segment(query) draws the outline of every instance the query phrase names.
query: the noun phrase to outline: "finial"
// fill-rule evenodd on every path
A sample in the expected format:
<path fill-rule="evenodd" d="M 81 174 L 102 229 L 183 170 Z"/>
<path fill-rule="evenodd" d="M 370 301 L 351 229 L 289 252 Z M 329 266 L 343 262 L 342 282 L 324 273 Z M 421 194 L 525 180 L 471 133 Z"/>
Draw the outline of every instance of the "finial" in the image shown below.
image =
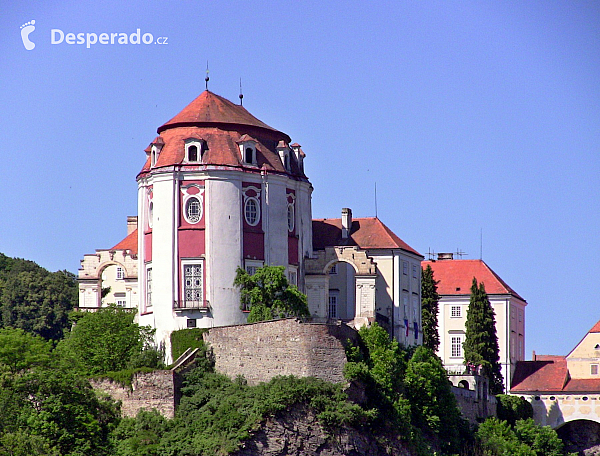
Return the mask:
<path fill-rule="evenodd" d="M 207 62 L 206 74 L 205 81 L 205 89 L 208 90 L 209 72 L 208 59 Z"/>
<path fill-rule="evenodd" d="M 240 92 L 239 97 L 240 101 L 240 105 L 243 105 L 243 101 L 242 84 L 242 80 L 240 77 Z"/>

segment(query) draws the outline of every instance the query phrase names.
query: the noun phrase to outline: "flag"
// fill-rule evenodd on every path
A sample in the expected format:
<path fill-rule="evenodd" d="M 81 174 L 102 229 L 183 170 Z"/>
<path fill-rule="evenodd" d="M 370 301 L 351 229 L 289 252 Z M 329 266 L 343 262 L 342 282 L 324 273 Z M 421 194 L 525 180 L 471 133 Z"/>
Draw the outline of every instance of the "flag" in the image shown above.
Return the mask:
<path fill-rule="evenodd" d="M 409 323 L 407 319 L 404 319 L 404 323 L 406 330 L 406 337 L 408 337 L 409 333 Z"/>

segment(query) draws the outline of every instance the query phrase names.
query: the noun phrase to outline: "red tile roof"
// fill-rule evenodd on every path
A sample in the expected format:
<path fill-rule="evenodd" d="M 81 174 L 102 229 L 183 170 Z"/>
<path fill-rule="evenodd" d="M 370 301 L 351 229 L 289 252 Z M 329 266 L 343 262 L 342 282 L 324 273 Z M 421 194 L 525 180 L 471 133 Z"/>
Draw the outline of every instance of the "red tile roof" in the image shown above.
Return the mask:
<path fill-rule="evenodd" d="M 558 392 L 562 391 L 569 380 L 566 357 L 555 357 L 554 360 L 537 361 L 518 361 L 516 367 L 512 382 L 511 393 L 553 392 Z"/>
<path fill-rule="evenodd" d="M 258 119 L 248 112 L 245 108 L 207 90 L 206 90 L 189 104 L 178 114 L 160 127 L 158 129 L 159 134 L 167 129 L 184 126 L 214 126 L 217 124 L 241 125 L 250 126 L 276 133 L 289 144 L 292 140 L 285 134 L 269 126 Z"/>
<path fill-rule="evenodd" d="M 316 219 L 312 221 L 313 235 L 313 248 L 316 250 L 322 250 L 327 246 L 356 246 L 362 249 L 401 249 L 415 254 L 421 256 L 418 252 L 403 241 L 384 224 L 377 218 L 353 218 L 350 235 L 347 239 L 342 239 L 342 224 L 341 219 Z"/>
<path fill-rule="evenodd" d="M 434 279 L 438 281 L 438 294 L 443 295 L 469 295 L 474 276 L 480 282 L 484 283 L 487 294 L 510 294 L 524 301 L 524 299 L 510 287 L 482 260 L 439 260 L 437 261 L 422 261 L 422 267 L 425 268 L 430 265 L 434 273 Z"/>
<path fill-rule="evenodd" d="M 117 244 L 109 250 L 129 250 L 131 255 L 137 255 L 138 247 L 138 241 L 137 237 L 138 231 L 137 229 L 130 233 L 130 234 Z"/>
<path fill-rule="evenodd" d="M 590 329 L 589 333 L 600 333 L 600 321 L 599 321 Z"/>
<path fill-rule="evenodd" d="M 272 128 L 254 117 L 243 107 L 210 92 L 206 90 L 176 116 L 158 129 L 159 135 L 151 144 L 164 144 L 157 158 L 154 168 L 168 167 L 177 165 L 190 166 L 216 165 L 242 168 L 247 171 L 259 172 L 263 168 L 268 171 L 296 176 L 305 179 L 304 174 L 294 159 L 290 161 L 290 172 L 286 171 L 277 151 L 277 145 L 282 141 L 286 143 L 292 142 L 288 135 Z M 208 149 L 203 152 L 201 164 L 184 164 L 185 152 L 185 141 L 190 138 L 201 139 Z M 242 160 L 238 142 L 250 139 L 256 142 L 256 166 L 246 164 Z M 152 170 L 147 159 L 140 173 L 141 176 Z M 151 151 L 151 146 L 147 146 L 146 152 Z"/>

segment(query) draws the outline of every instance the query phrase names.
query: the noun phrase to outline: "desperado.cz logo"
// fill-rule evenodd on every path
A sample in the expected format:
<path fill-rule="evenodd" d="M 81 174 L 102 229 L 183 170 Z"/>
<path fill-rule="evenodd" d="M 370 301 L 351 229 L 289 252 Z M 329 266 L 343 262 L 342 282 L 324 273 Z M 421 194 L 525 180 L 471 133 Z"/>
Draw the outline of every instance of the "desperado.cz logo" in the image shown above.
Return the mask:
<path fill-rule="evenodd" d="M 64 43 L 68 45 L 85 45 L 88 49 L 93 45 L 97 44 L 104 45 L 117 45 L 140 44 L 149 45 L 153 44 L 164 45 L 168 45 L 168 37 L 159 37 L 155 39 L 153 33 L 146 33 L 142 34 L 140 28 L 137 28 L 135 32 L 129 34 L 121 32 L 106 32 L 98 34 L 94 33 L 66 33 L 59 29 L 51 29 L 51 45 L 58 45 Z M 25 48 L 27 51 L 35 49 L 35 43 L 31 41 L 30 34 L 36 29 L 35 24 L 35 19 L 20 26 L 21 37 Z"/>
<path fill-rule="evenodd" d="M 97 44 L 104 45 L 112 45 L 143 44 L 148 45 L 155 44 L 164 45 L 168 44 L 168 37 L 159 37 L 155 40 L 152 33 L 146 33 L 142 34 L 139 28 L 131 34 L 115 32 L 98 34 L 94 33 L 65 33 L 59 29 L 51 29 L 51 44 L 55 45 L 63 43 L 71 45 L 81 45 L 85 44 L 88 49 L 93 45 Z"/>

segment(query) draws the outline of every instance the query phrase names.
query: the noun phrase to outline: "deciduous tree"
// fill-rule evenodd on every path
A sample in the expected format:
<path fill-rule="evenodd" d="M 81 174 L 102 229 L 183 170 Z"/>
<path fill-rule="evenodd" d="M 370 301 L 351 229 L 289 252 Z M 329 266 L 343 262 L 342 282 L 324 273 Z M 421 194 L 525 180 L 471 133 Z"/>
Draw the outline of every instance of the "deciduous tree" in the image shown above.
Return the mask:
<path fill-rule="evenodd" d="M 292 316 L 301 317 L 309 317 L 309 313 L 306 296 L 299 291 L 297 287 L 288 283 L 283 266 L 265 266 L 256 270 L 255 274 L 251 275 L 241 268 L 237 268 L 234 285 L 239 287 L 241 292 L 241 308 L 250 310 L 248 317 L 248 323 Z"/>

